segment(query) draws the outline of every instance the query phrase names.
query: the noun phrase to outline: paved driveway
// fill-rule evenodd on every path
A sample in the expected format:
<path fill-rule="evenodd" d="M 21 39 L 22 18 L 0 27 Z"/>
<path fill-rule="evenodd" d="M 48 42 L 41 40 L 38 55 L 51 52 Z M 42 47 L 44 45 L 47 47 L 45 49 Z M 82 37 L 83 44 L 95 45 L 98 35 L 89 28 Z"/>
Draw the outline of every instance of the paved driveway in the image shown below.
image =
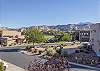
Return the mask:
<path fill-rule="evenodd" d="M 6 48 L 4 49 L 0 48 L 0 52 L 1 50 L 0 54 L 0 58 L 6 61 L 16 65 L 22 68 L 27 68 L 29 64 L 33 59 L 37 58 L 37 56 L 31 56 L 24 54 L 23 54 L 19 52 L 17 52 L 21 49 L 19 48 L 14 49 L 16 48 Z M 3 51 L 4 51 L 4 52 L 3 53 Z"/>

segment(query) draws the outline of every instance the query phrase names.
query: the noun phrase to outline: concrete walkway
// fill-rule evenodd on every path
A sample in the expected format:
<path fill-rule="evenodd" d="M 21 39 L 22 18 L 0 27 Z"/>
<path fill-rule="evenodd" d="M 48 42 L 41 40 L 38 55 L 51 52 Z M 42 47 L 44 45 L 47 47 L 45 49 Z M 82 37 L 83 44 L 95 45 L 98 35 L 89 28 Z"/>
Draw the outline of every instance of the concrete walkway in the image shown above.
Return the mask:
<path fill-rule="evenodd" d="M 8 65 L 7 71 L 26 71 L 26 70 L 19 67 L 10 63 L 7 63 Z"/>

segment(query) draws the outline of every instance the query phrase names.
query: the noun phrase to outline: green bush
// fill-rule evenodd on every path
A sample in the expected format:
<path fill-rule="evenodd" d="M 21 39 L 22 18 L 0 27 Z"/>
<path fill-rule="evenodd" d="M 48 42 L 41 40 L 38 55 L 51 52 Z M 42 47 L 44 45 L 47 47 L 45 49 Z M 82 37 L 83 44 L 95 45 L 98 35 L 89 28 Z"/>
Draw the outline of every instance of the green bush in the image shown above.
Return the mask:
<path fill-rule="evenodd" d="M 4 67 L 2 62 L 0 62 L 0 71 L 4 71 Z"/>
<path fill-rule="evenodd" d="M 70 34 L 66 33 L 63 33 L 62 41 L 70 41 L 72 39 Z"/>
<path fill-rule="evenodd" d="M 30 52 L 32 47 L 34 46 L 26 46 L 25 50 Z"/>

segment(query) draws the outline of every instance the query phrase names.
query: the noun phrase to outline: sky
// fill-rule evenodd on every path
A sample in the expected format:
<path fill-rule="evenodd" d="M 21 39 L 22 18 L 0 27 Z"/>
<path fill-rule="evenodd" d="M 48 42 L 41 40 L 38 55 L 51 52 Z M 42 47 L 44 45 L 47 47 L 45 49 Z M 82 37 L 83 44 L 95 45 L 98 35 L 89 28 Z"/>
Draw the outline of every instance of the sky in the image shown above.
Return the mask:
<path fill-rule="evenodd" d="M 62 25 L 69 24 L 75 24 L 81 22 L 91 22 L 95 23 L 96 22 L 100 22 L 100 0 L 0 0 L 0 26 L 3 27 L 8 27 L 15 28 L 26 27 L 36 25 L 36 26 L 39 25 L 60 25 L 64 24 Z"/>

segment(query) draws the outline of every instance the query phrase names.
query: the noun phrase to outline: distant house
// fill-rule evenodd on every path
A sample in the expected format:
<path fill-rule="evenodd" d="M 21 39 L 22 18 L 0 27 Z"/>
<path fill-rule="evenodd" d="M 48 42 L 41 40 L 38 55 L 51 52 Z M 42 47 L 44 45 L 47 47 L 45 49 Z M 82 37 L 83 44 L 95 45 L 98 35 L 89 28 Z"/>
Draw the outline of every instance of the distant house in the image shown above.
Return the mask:
<path fill-rule="evenodd" d="M 98 55 L 100 56 L 100 23 L 95 23 L 97 24 L 92 24 L 91 27 L 90 39 L 90 43 L 92 46 L 92 47 L 97 54 Z"/>
<path fill-rule="evenodd" d="M 77 41 L 75 40 L 82 42 L 89 42 L 90 38 L 90 30 L 76 30 L 71 32 L 72 37 L 72 41 Z"/>
<path fill-rule="evenodd" d="M 90 40 L 90 30 L 80 30 L 79 33 L 79 41 L 84 42 L 89 42 Z"/>
<path fill-rule="evenodd" d="M 24 39 L 24 35 L 21 35 L 21 32 L 18 31 L 14 29 L 0 29 L 0 45 L 2 46 L 3 45 L 7 46 L 17 44 L 21 44 L 22 43 Z"/>

